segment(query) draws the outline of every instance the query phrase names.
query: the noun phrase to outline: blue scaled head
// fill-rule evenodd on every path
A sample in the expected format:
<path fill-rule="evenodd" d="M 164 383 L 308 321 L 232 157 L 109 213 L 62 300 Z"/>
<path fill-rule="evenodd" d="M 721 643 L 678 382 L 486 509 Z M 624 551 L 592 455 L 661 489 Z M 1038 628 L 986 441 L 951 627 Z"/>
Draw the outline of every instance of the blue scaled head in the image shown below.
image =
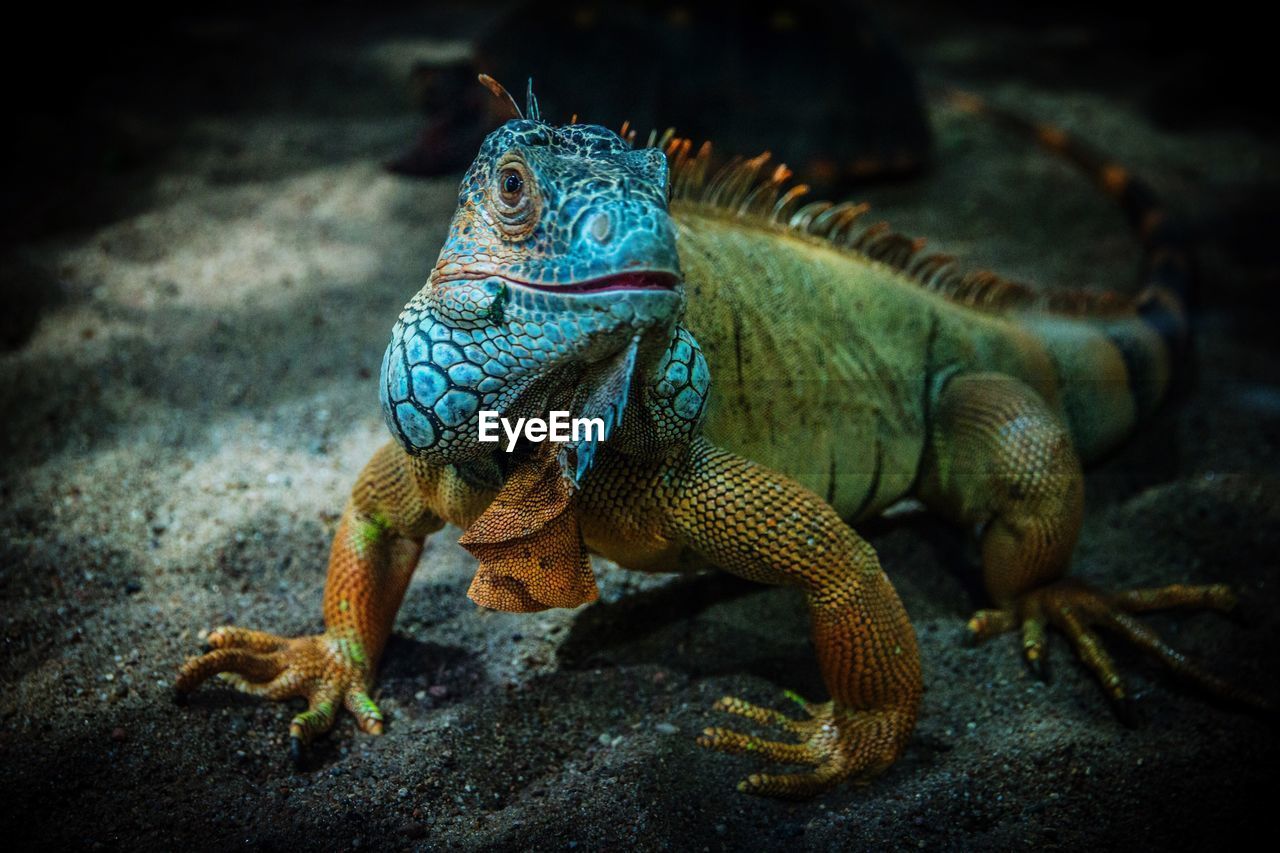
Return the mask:
<path fill-rule="evenodd" d="M 601 389 L 630 387 L 630 371 L 651 368 L 664 349 L 685 302 L 674 228 L 668 212 L 668 167 L 665 155 L 656 148 L 634 148 L 616 133 L 592 124 L 552 125 L 542 120 L 531 94 L 527 112 L 490 133 L 462 181 L 455 213 L 429 282 L 403 310 L 384 360 L 381 386 L 383 406 L 389 427 L 409 452 L 449 464 L 493 452 L 494 446 L 478 441 L 478 411 L 534 415 L 554 408 L 613 407 L 611 422 L 620 421 L 625 399 L 600 401 Z"/>

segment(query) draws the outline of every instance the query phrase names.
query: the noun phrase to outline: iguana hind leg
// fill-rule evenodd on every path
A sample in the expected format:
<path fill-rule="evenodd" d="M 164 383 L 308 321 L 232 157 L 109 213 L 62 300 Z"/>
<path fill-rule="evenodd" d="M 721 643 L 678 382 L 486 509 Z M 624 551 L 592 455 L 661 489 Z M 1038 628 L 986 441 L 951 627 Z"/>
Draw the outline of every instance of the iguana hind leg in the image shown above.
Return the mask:
<path fill-rule="evenodd" d="M 1022 382 L 1002 374 L 970 374 L 955 378 L 944 388 L 935 404 L 930 444 L 921 478 L 920 497 L 928 506 L 959 522 L 978 526 L 985 584 L 995 608 L 977 611 L 967 626 L 976 641 L 1020 627 L 1024 656 L 1035 671 L 1043 673 L 1046 629 L 1052 625 L 1068 637 L 1082 662 L 1093 671 L 1123 720 L 1133 720 L 1127 688 L 1094 629 L 1098 627 L 1123 638 L 1214 695 L 1243 704 L 1266 705 L 1263 701 L 1211 674 L 1171 648 L 1129 614 L 1174 607 L 1230 611 L 1235 598 L 1225 585 L 1163 587 L 1108 594 L 1066 577 L 1083 515 L 1083 481 L 1080 463 L 1066 429 L 1039 396 Z"/>
<path fill-rule="evenodd" d="M 443 526 L 445 516 L 477 512 L 469 503 L 482 507 L 485 496 L 468 489 L 445 469 L 425 469 L 391 442 L 376 451 L 360 476 L 342 516 L 332 544 L 324 597 L 325 630 L 321 634 L 291 638 L 227 625 L 213 630 L 207 640 L 213 650 L 185 662 L 174 685 L 181 697 L 216 674 L 241 691 L 271 699 L 306 698 L 309 708 L 293 718 L 290 729 L 292 750 L 296 759 L 303 745 L 331 727 L 340 708 L 350 711 L 363 731 L 378 734 L 382 732 L 383 716 L 370 696 L 376 668 L 404 594 L 419 557 L 425 536 Z"/>
<path fill-rule="evenodd" d="M 800 586 L 807 594 L 820 671 L 833 700 L 818 704 L 802 703 L 808 719 L 800 720 L 732 698 L 722 699 L 715 707 L 782 730 L 796 738 L 795 742 L 773 741 L 721 728 L 708 728 L 699 739 L 700 745 L 728 752 L 751 752 L 778 763 L 812 765 L 808 773 L 754 774 L 741 781 L 739 790 L 784 797 L 808 797 L 849 778 L 865 781 L 890 766 L 904 748 L 916 719 L 922 687 L 916 639 L 908 617 L 872 549 L 820 498 L 789 479 L 698 439 L 685 456 L 660 468 L 642 501 L 602 487 L 622 516 L 653 512 L 667 520 L 662 538 L 683 543 L 695 557 L 743 577 L 764 583 Z M 634 471 L 617 478 L 622 482 L 635 482 Z M 600 506 L 606 500 L 584 501 L 585 506 Z"/>

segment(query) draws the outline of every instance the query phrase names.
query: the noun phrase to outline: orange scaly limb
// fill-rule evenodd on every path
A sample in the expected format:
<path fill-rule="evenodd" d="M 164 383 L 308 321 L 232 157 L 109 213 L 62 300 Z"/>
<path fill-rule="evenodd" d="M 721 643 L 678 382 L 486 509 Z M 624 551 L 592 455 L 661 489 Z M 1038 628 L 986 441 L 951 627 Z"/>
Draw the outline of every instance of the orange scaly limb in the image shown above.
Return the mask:
<path fill-rule="evenodd" d="M 752 774 L 738 785 L 741 791 L 787 797 L 808 797 L 849 778 L 865 782 L 889 767 L 903 749 L 915 723 L 922 687 L 916 639 L 910 621 L 873 549 L 819 497 L 785 477 L 699 440 L 690 453 L 671 512 L 676 525 L 688 536 L 693 549 L 727 571 L 760 582 L 801 586 L 807 592 L 818 663 L 833 701 L 816 705 L 802 703 L 809 720 L 781 723 L 783 730 L 800 736 L 798 745 L 767 741 L 719 728 L 706 729 L 699 744 L 728 752 L 753 751 L 775 761 L 815 765 L 810 773 Z M 717 704 L 720 709 L 741 714 L 749 705 L 728 697 Z M 779 725 L 778 717 L 760 721 Z"/>
<path fill-rule="evenodd" d="M 579 500 L 588 543 L 603 555 L 635 564 L 660 564 L 679 550 L 692 565 L 710 564 L 756 582 L 802 587 L 807 594 L 819 667 L 832 701 L 803 706 L 809 719 L 798 721 L 731 697 L 719 701 L 717 709 L 741 715 L 797 736 L 798 743 L 775 742 L 721 728 L 708 728 L 698 740 L 705 747 L 733 753 L 749 751 L 780 763 L 812 765 L 810 772 L 750 775 L 738 785 L 741 791 L 792 798 L 812 796 L 847 779 L 866 781 L 889 767 L 904 748 L 916 720 L 922 689 L 918 650 L 912 626 L 872 547 L 858 536 L 826 502 L 791 479 L 700 439 L 656 464 L 606 452 Z"/>
<path fill-rule="evenodd" d="M 1093 671 L 1123 722 L 1132 724 L 1136 719 L 1129 692 L 1095 629 L 1100 627 L 1125 639 L 1205 691 L 1236 704 L 1265 709 L 1271 707 L 1263 698 L 1221 680 L 1173 649 L 1129 614 L 1159 609 L 1190 608 L 1230 612 L 1236 599 L 1226 585 L 1180 585 L 1107 594 L 1066 576 L 1083 517 L 1083 474 L 1066 429 L 1033 390 L 1011 377 L 986 372 L 955 378 L 939 396 L 935 428 L 922 482 L 921 496 L 929 506 L 956 520 L 983 528 L 980 539 L 985 585 L 996 607 L 976 612 L 967 625 L 975 641 L 1021 627 L 1024 656 L 1032 670 L 1043 676 L 1047 626 L 1056 627 L 1070 640 L 1082 662 Z"/>
<path fill-rule="evenodd" d="M 480 606 L 512 612 L 534 612 L 556 607 L 572 608 L 596 600 L 599 594 L 578 523 L 572 484 L 563 476 L 557 458 L 558 445 L 547 440 L 517 465 L 484 513 L 466 530 L 459 542 L 481 561 L 467 594 Z"/>
<path fill-rule="evenodd" d="M 374 455 L 357 481 L 332 543 L 324 601 L 325 630 L 322 634 L 292 638 L 230 626 L 214 629 L 207 638 L 212 650 L 183 664 L 175 685 L 181 697 L 216 673 L 240 691 L 272 699 L 307 698 L 308 709 L 294 718 L 290 726 L 291 748 L 296 761 L 304 744 L 331 727 L 341 706 L 352 713 L 363 731 L 380 735 L 384 718 L 369 694 L 376 668 L 426 535 L 444 526 L 441 509 L 459 503 L 459 491 L 441 469 L 420 469 L 397 445 L 387 443 Z"/>

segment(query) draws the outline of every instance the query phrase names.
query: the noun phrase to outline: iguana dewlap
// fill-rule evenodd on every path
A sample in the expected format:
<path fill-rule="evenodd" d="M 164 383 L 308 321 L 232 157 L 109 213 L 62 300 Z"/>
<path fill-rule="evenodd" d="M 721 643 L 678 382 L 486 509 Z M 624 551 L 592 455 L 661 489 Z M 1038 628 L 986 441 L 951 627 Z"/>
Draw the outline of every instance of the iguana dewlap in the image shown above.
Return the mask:
<path fill-rule="evenodd" d="M 369 696 L 377 665 L 425 537 L 452 521 L 482 562 L 471 592 L 483 604 L 517 610 L 576 604 L 596 596 L 584 548 L 631 568 L 658 571 L 713 566 L 759 582 L 799 586 L 807 596 L 817 657 L 831 700 L 806 706 L 803 721 L 729 697 L 716 706 L 790 734 L 784 742 L 709 727 L 699 743 L 809 769 L 748 776 L 741 790 L 803 797 L 847 779 L 866 780 L 894 763 L 914 728 L 923 686 L 913 627 L 874 551 L 849 525 L 909 496 L 978 533 L 989 605 L 968 623 L 975 637 L 1019 629 L 1028 662 L 1039 664 L 1048 628 L 1063 632 L 1118 706 L 1129 696 L 1094 628 L 1119 634 L 1215 693 L 1253 701 L 1168 648 L 1135 614 L 1168 607 L 1231 608 L 1234 599 L 1226 586 L 1173 586 L 1105 594 L 1066 577 L 1084 511 L 1081 465 L 1114 447 L 1165 397 L 1184 325 L 1181 296 L 1188 268 L 1141 189 L 1117 168 L 1084 161 L 1127 206 L 1148 245 L 1144 287 L 1135 299 L 1077 292 L 1042 295 L 988 273 L 970 273 L 865 219 L 862 205 L 800 204 L 800 191 L 760 156 L 708 174 L 708 154 L 676 139 L 643 148 L 599 126 L 546 124 L 531 102 L 529 114 L 491 132 L 461 184 L 456 213 L 430 280 L 399 316 L 381 373 L 383 408 L 394 439 L 376 452 L 357 482 L 333 541 L 324 601 L 325 633 L 293 639 L 227 626 L 210 633 L 213 651 L 186 663 L 177 682 L 183 692 L 221 671 L 247 692 L 274 698 L 305 696 L 311 705 L 291 723 L 294 748 L 331 726 L 340 705 L 354 713 L 362 729 L 380 733 L 383 719 Z M 607 438 L 506 451 L 477 437 L 481 409 L 513 417 L 563 410 L 604 420 Z"/>

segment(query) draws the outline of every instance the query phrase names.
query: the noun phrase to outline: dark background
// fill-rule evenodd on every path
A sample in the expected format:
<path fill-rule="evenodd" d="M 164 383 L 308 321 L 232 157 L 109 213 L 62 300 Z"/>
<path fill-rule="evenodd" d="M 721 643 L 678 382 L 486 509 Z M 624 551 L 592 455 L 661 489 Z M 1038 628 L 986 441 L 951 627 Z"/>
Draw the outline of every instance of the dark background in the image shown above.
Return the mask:
<path fill-rule="evenodd" d="M 183 710 L 171 704 L 167 685 L 182 658 L 199 650 L 201 630 L 228 621 L 289 633 L 316 630 L 327 541 L 353 476 L 383 436 L 372 381 L 391 322 L 430 268 L 452 207 L 456 176 L 414 181 L 383 170 L 422 126 L 407 84 L 415 60 L 455 54 L 502 12 L 495 4 L 230 4 L 213 13 L 39 7 L 10 22 L 2 56 L 8 113 L 0 221 L 0 763 L 0 835 L 25 847 L 343 849 L 359 846 L 591 849 L 1151 847 L 1186 849 L 1272 839 L 1275 724 L 1216 706 L 1114 644 L 1147 723 L 1127 731 L 1061 641 L 1053 646 L 1053 681 L 1045 687 L 1024 672 L 1009 636 L 972 650 L 957 645 L 964 618 L 980 604 L 964 539 L 927 517 L 876 526 L 869 532 L 915 623 L 925 663 L 925 713 L 906 756 L 880 780 L 800 805 L 750 799 L 732 791 L 752 762 L 701 752 L 691 742 L 725 692 L 776 705 L 783 687 L 820 694 L 800 598 L 719 578 L 642 578 L 600 565 L 603 602 L 583 610 L 525 617 L 478 612 L 462 595 L 474 566 L 447 532 L 433 539 L 400 617 L 379 683 L 389 734 L 371 740 L 343 719 L 301 773 L 284 761 L 289 709 L 205 689 Z M 1141 173 L 1188 223 L 1203 268 L 1194 390 L 1089 479 L 1089 512 L 1075 571 L 1100 586 L 1229 580 L 1241 591 L 1245 620 L 1159 615 L 1150 624 L 1221 673 L 1275 697 L 1280 511 L 1280 361 L 1274 335 L 1280 173 L 1271 30 L 1240 2 L 1173 10 L 1132 4 L 908 3 L 867 3 L 926 82 L 965 85 L 1014 112 L 1062 124 Z M 1021 140 L 930 101 L 934 163 L 911 179 L 865 189 L 881 216 L 936 246 L 1038 284 L 1132 288 L 1139 253 L 1120 216 L 1080 175 Z"/>

